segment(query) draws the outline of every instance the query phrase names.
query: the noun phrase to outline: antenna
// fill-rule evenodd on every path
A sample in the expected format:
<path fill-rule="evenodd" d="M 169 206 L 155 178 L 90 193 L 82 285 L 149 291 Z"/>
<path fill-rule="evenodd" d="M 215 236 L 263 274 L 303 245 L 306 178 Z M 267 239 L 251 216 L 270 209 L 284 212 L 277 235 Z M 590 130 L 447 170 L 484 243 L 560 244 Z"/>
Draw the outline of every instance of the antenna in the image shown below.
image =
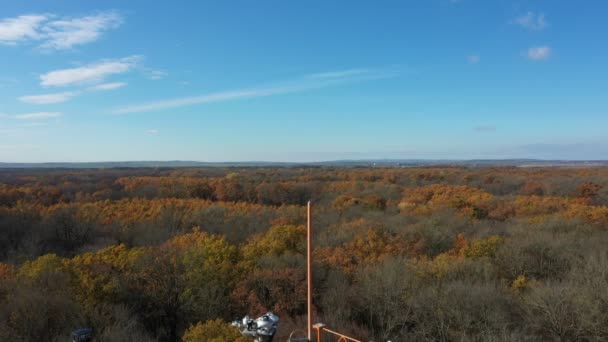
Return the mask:
<path fill-rule="evenodd" d="M 312 313 L 312 295 L 313 291 L 312 270 L 312 256 L 313 252 L 312 243 L 312 202 L 308 200 L 307 207 L 307 286 L 308 284 L 307 293 L 307 337 L 309 342 L 312 342 L 312 332 L 313 328 L 316 330 L 317 340 L 318 342 L 322 342 L 322 334 L 324 332 L 339 338 L 339 342 L 361 342 L 361 341 L 328 329 L 324 323 L 316 323 L 313 327 Z M 299 339 L 292 339 L 290 335 L 289 341 L 299 341 Z"/>
<path fill-rule="evenodd" d="M 312 216 L 312 205 L 311 201 L 308 201 L 307 206 L 307 283 L 308 287 L 307 290 L 307 336 L 309 341 L 312 341 L 312 293 L 313 289 L 312 276 L 312 222 L 311 224 Z"/>

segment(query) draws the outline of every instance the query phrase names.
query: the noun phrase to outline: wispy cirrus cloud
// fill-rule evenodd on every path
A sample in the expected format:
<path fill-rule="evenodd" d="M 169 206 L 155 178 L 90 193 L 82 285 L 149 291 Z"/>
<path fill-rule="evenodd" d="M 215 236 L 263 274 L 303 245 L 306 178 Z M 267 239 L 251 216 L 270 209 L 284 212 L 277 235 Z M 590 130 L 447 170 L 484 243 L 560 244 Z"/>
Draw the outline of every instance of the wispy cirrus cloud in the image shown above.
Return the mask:
<path fill-rule="evenodd" d="M 149 129 L 145 131 L 145 133 L 153 135 L 159 134 L 161 132 L 157 129 Z"/>
<path fill-rule="evenodd" d="M 395 77 L 401 73 L 397 70 L 367 70 L 364 72 L 354 72 L 351 70 L 341 71 L 329 72 L 306 75 L 300 78 L 291 81 L 278 83 L 273 85 L 268 85 L 234 90 L 230 90 L 204 94 L 196 96 L 176 98 L 142 104 L 130 105 L 110 110 L 114 114 L 122 114 L 147 112 L 210 103 L 265 97 L 284 94 L 301 92 L 316 89 L 384 78 Z"/>
<path fill-rule="evenodd" d="M 240 99 L 262 97 L 297 91 L 303 89 L 297 89 L 293 87 L 276 87 L 272 88 L 263 88 L 218 92 L 197 96 L 177 98 L 143 104 L 133 105 L 114 109 L 111 113 L 118 114 L 122 114 L 146 112 L 194 105 L 217 102 L 221 102 Z"/>
<path fill-rule="evenodd" d="M 523 28 L 535 31 L 539 31 L 542 30 L 548 26 L 548 24 L 543 13 L 535 13 L 531 11 L 514 19 L 513 23 Z"/>
<path fill-rule="evenodd" d="M 62 117 L 64 113 L 58 112 L 35 112 L 37 113 L 18 114 L 14 116 L 15 119 L 22 120 L 37 120 L 42 119 L 55 118 Z"/>
<path fill-rule="evenodd" d="M 121 88 L 127 85 L 127 83 L 125 82 L 113 82 L 111 83 L 107 83 L 101 84 L 88 88 L 88 90 L 92 91 L 111 90 Z"/>
<path fill-rule="evenodd" d="M 145 68 L 143 71 L 144 71 L 144 76 L 149 79 L 152 80 L 158 80 L 162 79 L 168 75 L 168 73 L 164 71 Z"/>
<path fill-rule="evenodd" d="M 62 103 L 67 101 L 74 97 L 79 95 L 82 92 L 76 91 L 70 91 L 72 92 L 51 93 L 47 94 L 22 96 L 18 98 L 18 100 L 25 103 L 34 104 L 49 104 Z"/>
<path fill-rule="evenodd" d="M 306 76 L 307 78 L 318 79 L 328 79 L 341 78 L 361 75 L 372 72 L 371 70 L 365 69 L 350 69 L 348 70 L 334 71 L 318 73 L 311 74 Z"/>
<path fill-rule="evenodd" d="M 20 101 L 25 103 L 39 105 L 50 104 L 54 104 L 66 102 L 70 100 L 75 97 L 79 96 L 86 92 L 106 91 L 111 90 L 117 89 L 123 87 L 128 84 L 124 82 L 113 82 L 111 83 L 106 83 L 97 85 L 86 89 L 81 91 L 74 91 L 54 93 L 43 94 L 37 95 L 29 95 L 23 96 L 16 98 Z"/>
<path fill-rule="evenodd" d="M 40 41 L 39 47 L 44 50 L 59 50 L 68 49 L 98 40 L 104 32 L 119 27 L 123 22 L 123 18 L 118 12 L 112 11 L 107 11 L 81 17 L 60 17 L 54 14 L 40 14 L 24 15 L 0 20 L 0 43 L 7 45 L 16 45 L 19 43 L 30 41 Z"/>
<path fill-rule="evenodd" d="M 66 69 L 56 70 L 48 72 L 39 76 L 41 85 L 46 87 L 57 86 L 67 86 L 87 84 L 103 82 L 108 76 L 112 75 L 125 73 L 134 69 L 139 62 L 143 57 L 135 55 L 115 60 L 107 60 L 79 67 Z"/>
<path fill-rule="evenodd" d="M 552 53 L 552 49 L 548 46 L 540 46 L 536 47 L 530 47 L 527 51 L 527 55 L 528 59 L 536 61 L 544 60 L 548 59 L 551 55 Z"/>

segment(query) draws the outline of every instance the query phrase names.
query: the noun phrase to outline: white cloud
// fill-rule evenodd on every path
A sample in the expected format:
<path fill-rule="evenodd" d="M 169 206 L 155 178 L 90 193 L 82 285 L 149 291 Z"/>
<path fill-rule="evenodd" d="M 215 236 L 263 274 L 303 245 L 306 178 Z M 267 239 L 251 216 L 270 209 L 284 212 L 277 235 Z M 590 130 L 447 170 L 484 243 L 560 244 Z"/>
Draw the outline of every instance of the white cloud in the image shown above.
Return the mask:
<path fill-rule="evenodd" d="M 318 73 L 308 75 L 305 77 L 312 78 L 323 79 L 340 78 L 352 76 L 355 76 L 363 74 L 370 72 L 370 70 L 362 69 L 351 69 L 349 70 L 337 71 Z"/>
<path fill-rule="evenodd" d="M 528 12 L 527 13 L 518 17 L 514 19 L 514 23 L 524 28 L 531 30 L 538 31 L 542 30 L 548 26 L 547 22 L 546 22 L 544 14 L 540 13 Z"/>
<path fill-rule="evenodd" d="M 35 113 L 31 113 L 15 115 L 15 118 L 18 119 L 23 120 L 40 119 L 55 118 L 64 116 L 63 115 L 63 114 L 59 112 L 39 112 Z"/>
<path fill-rule="evenodd" d="M 58 20 L 51 21 L 42 28 L 46 41 L 39 46 L 44 49 L 69 49 L 75 46 L 95 41 L 101 36 L 104 31 L 117 28 L 122 24 L 123 19 L 117 12 L 104 12 L 93 15 L 76 18 L 65 18 Z"/>
<path fill-rule="evenodd" d="M 125 73 L 133 69 L 142 58 L 139 56 L 131 56 L 115 60 L 108 60 L 75 68 L 58 70 L 53 71 L 40 75 L 41 86 L 65 86 L 101 82 L 110 75 Z"/>
<path fill-rule="evenodd" d="M 160 70 L 146 69 L 144 72 L 145 76 L 149 79 L 154 80 L 159 80 L 167 76 L 168 74 L 167 72 Z"/>
<path fill-rule="evenodd" d="M 23 15 L 17 17 L 0 20 L 0 43 L 13 45 L 21 41 L 32 39 L 40 39 L 39 29 L 43 22 L 47 20 L 47 15 Z"/>
<path fill-rule="evenodd" d="M 392 70 L 386 71 L 369 71 L 364 72 L 342 71 L 331 72 L 320 74 L 308 75 L 294 81 L 272 85 L 243 89 L 224 91 L 188 97 L 177 98 L 143 104 L 127 106 L 111 110 L 115 114 L 122 114 L 155 111 L 160 110 L 194 105 L 201 104 L 264 97 L 282 94 L 293 93 L 350 83 L 393 77 L 397 76 L 400 72 Z"/>
<path fill-rule="evenodd" d="M 469 64 L 478 64 L 480 61 L 480 57 L 481 56 L 473 54 L 475 55 L 471 55 L 467 56 L 467 60 Z"/>
<path fill-rule="evenodd" d="M 145 133 L 151 134 L 155 135 L 159 133 L 159 130 L 155 129 L 148 129 L 150 130 L 146 130 Z"/>
<path fill-rule="evenodd" d="M 75 46 L 95 41 L 100 38 L 105 31 L 119 27 L 123 23 L 123 18 L 119 13 L 112 11 L 81 17 L 58 17 L 57 15 L 47 14 L 21 15 L 17 17 L 0 20 L 0 43 L 4 44 L 15 45 L 20 42 L 31 41 L 41 41 L 40 48 L 47 50 L 54 50 L 69 49 Z"/>
<path fill-rule="evenodd" d="M 549 46 L 541 46 L 537 47 L 532 47 L 528 49 L 527 53 L 527 57 L 532 60 L 536 60 L 535 61 L 548 59 L 551 56 L 552 50 Z"/>
<path fill-rule="evenodd" d="M 92 87 L 88 89 L 92 91 L 109 90 L 117 89 L 127 85 L 127 83 L 123 82 L 115 82 L 111 83 L 106 83 L 97 85 L 93 87 Z"/>
<path fill-rule="evenodd" d="M 159 110 L 207 103 L 220 102 L 239 99 L 261 97 L 290 92 L 295 91 L 296 89 L 276 87 L 278 88 L 264 88 L 245 90 L 240 90 L 220 92 L 190 97 L 185 97 L 161 101 L 138 105 L 128 106 L 114 110 L 113 113 L 120 114 L 154 111 Z"/>
<path fill-rule="evenodd" d="M 82 95 L 86 91 L 101 91 L 117 89 L 127 85 L 123 82 L 115 82 L 113 83 L 107 83 L 101 84 L 88 88 L 83 91 L 75 91 L 55 93 L 46 94 L 38 95 L 31 95 L 18 97 L 18 100 L 25 103 L 34 104 L 50 104 L 61 103 L 66 102 L 77 96 Z"/>
<path fill-rule="evenodd" d="M 49 104 L 60 103 L 65 102 L 76 96 L 80 94 L 80 92 L 75 91 L 73 92 L 67 92 L 46 94 L 38 95 L 34 95 L 22 96 L 18 98 L 18 100 L 25 103 L 36 104 Z"/>

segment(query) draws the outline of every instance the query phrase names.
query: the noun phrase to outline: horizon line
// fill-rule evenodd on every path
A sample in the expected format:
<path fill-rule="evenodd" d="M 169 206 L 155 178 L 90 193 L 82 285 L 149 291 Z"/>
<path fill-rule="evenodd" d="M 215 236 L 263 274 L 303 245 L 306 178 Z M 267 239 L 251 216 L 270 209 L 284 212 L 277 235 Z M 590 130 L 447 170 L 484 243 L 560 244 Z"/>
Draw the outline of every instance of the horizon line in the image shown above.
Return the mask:
<path fill-rule="evenodd" d="M 50 161 L 30 162 L 0 161 L 0 164 L 92 164 L 115 163 L 185 163 L 218 164 L 245 163 L 250 164 L 254 163 L 273 164 L 309 164 L 339 162 L 439 162 L 465 162 L 488 161 L 528 161 L 551 162 L 608 162 L 608 159 L 582 159 L 560 158 L 541 158 L 516 157 L 512 158 L 369 158 L 355 159 L 351 158 L 339 159 L 333 159 L 310 161 L 295 161 L 273 160 L 254 160 L 212 161 L 190 160 L 175 159 L 169 160 L 117 160 L 83 161 Z"/>

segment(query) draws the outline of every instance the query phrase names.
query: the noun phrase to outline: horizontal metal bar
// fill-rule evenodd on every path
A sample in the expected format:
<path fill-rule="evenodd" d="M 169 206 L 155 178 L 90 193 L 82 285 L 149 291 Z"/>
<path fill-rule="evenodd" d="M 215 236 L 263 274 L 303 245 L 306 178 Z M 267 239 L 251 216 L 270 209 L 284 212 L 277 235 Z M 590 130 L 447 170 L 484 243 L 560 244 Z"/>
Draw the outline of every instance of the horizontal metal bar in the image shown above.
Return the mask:
<path fill-rule="evenodd" d="M 341 340 L 345 341 L 356 342 L 363 342 L 361 341 L 348 336 L 342 334 L 323 327 L 324 328 L 320 328 L 324 331 L 339 337 L 341 337 Z"/>

